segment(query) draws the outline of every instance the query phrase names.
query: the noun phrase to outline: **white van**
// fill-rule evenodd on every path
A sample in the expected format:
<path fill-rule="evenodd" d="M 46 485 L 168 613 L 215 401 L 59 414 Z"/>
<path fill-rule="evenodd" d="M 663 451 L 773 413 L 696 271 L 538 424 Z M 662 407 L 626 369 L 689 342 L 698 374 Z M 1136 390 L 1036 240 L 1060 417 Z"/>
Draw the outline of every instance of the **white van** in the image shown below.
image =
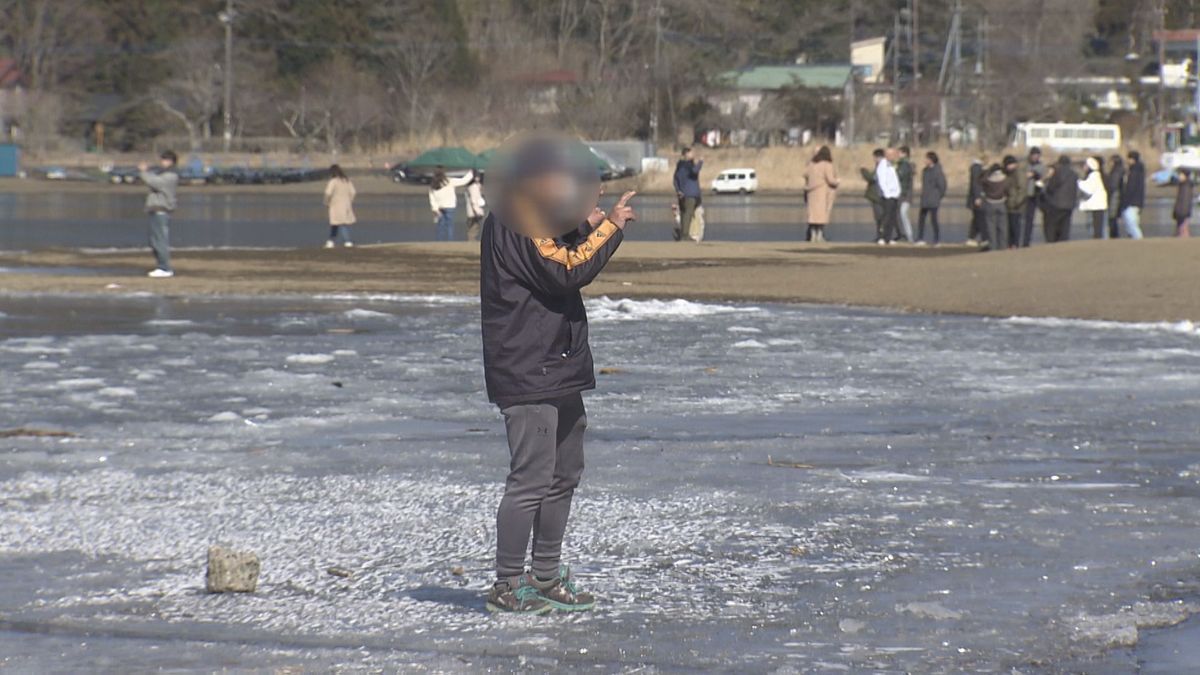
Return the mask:
<path fill-rule="evenodd" d="M 711 187 L 713 193 L 739 193 L 744 194 L 757 192 L 758 183 L 756 171 L 751 168 L 735 168 L 722 171 L 712 180 Z"/>

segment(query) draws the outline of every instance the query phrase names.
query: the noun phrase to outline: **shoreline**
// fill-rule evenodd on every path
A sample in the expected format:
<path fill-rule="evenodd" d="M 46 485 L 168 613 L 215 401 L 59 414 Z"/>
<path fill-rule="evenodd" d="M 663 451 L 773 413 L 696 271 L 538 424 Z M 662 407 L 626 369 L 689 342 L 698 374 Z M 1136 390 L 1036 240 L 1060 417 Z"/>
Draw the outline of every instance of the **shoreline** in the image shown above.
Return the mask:
<path fill-rule="evenodd" d="M 586 291 L 587 295 L 619 298 L 800 303 L 880 308 L 934 314 L 1098 320 L 1141 323 L 1200 321 L 1200 240 L 1162 239 L 1135 241 L 1083 241 L 987 254 L 957 244 L 934 248 L 864 244 L 806 244 L 791 242 L 708 242 L 698 245 L 663 242 L 626 242 L 605 271 Z M 177 278 L 166 280 L 146 279 L 151 258 L 140 250 L 88 251 L 62 249 L 0 254 L 0 293 L 106 294 L 150 293 L 169 296 L 247 296 L 345 294 L 441 294 L 474 295 L 478 293 L 477 244 L 457 242 L 384 244 L 345 249 L 195 249 L 176 253 Z"/>

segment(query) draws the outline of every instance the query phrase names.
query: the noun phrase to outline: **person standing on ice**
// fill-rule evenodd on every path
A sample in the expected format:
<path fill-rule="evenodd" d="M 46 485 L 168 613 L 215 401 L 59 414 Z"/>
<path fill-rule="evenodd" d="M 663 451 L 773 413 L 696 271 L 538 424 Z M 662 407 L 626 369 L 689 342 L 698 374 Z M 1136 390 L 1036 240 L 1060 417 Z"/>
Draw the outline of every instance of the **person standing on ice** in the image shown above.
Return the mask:
<path fill-rule="evenodd" d="M 580 589 L 560 559 L 572 498 L 584 467 L 583 436 L 588 422 L 581 393 L 596 387 L 586 314 L 580 290 L 593 281 L 622 242 L 625 225 L 636 217 L 628 203 L 635 193 L 627 191 L 607 215 L 598 209 L 599 177 L 587 155 L 563 140 L 535 139 L 518 143 L 501 164 L 507 167 L 497 179 L 493 210 L 483 223 L 481 243 L 481 315 L 485 379 L 489 400 L 498 405 L 505 421 L 510 457 L 509 471 L 497 515 L 496 581 L 486 596 L 486 608 L 491 612 L 522 613 L 587 610 L 594 606 L 594 596 Z M 531 551 L 531 571 L 525 568 Z"/>
<path fill-rule="evenodd" d="M 147 274 L 152 278 L 171 278 L 175 274 L 171 264 L 169 226 L 170 217 L 177 205 L 177 190 L 179 182 L 177 167 L 177 154 L 170 150 L 166 150 L 160 154 L 158 170 L 152 171 L 147 163 L 143 163 L 138 166 L 140 179 L 149 191 L 145 203 L 145 211 L 150 215 L 149 244 L 156 261 L 156 267 Z"/>

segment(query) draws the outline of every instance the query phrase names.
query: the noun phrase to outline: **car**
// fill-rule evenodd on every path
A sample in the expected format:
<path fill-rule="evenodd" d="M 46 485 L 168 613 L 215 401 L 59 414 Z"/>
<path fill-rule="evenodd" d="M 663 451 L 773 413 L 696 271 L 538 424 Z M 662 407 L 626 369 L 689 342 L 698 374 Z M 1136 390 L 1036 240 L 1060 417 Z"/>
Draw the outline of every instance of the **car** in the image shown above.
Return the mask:
<path fill-rule="evenodd" d="M 712 180 L 711 186 L 712 192 L 716 194 L 725 193 L 736 193 L 745 194 L 757 192 L 758 181 L 755 169 L 751 168 L 735 168 L 722 171 Z"/>

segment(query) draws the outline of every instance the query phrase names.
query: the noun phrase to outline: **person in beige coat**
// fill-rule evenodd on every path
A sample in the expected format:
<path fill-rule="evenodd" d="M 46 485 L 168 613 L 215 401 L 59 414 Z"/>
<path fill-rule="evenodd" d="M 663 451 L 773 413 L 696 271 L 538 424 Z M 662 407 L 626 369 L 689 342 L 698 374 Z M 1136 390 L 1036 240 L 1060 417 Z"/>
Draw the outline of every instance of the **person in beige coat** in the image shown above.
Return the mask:
<path fill-rule="evenodd" d="M 805 240 L 813 242 L 825 242 L 824 228 L 829 224 L 839 182 L 836 170 L 833 164 L 831 152 L 828 146 L 822 146 L 810 161 L 805 173 L 805 199 L 807 206 L 807 219 L 808 227 Z"/>
<path fill-rule="evenodd" d="M 330 167 L 331 177 L 324 190 L 324 203 L 328 208 L 329 221 L 330 227 L 329 238 L 325 244 L 325 248 L 334 248 L 339 243 L 346 247 L 353 247 L 350 237 L 349 226 L 355 223 L 356 219 L 352 206 L 357 190 L 339 165 L 335 164 Z"/>

